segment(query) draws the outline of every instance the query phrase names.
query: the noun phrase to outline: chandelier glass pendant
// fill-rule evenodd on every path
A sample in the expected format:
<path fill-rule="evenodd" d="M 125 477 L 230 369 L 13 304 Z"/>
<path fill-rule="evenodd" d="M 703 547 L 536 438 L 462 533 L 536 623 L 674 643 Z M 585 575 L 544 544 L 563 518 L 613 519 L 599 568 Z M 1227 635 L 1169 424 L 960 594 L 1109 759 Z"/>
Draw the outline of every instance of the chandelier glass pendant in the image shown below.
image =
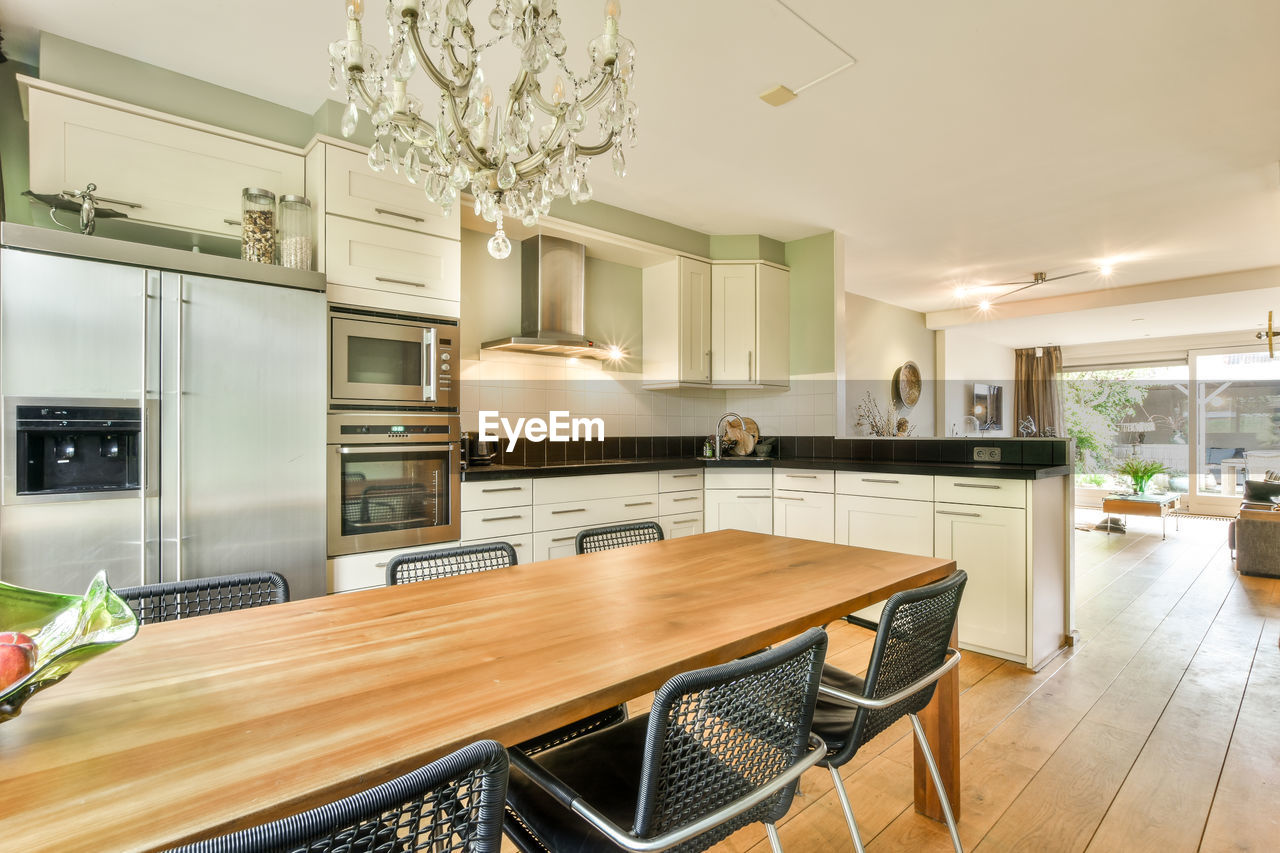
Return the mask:
<path fill-rule="evenodd" d="M 612 150 L 613 171 L 621 178 L 627 173 L 623 145 L 635 146 L 637 106 L 629 99 L 635 60 L 635 46 L 618 32 L 620 0 L 607 2 L 604 32 L 588 44 L 590 67 L 584 77 L 575 76 L 564 59 L 567 48 L 555 0 L 495 0 L 487 19 L 492 35 L 480 44 L 469 17 L 470 0 L 413 0 L 387 0 L 391 50 L 385 62 L 361 37 L 362 0 L 346 0 L 347 38 L 330 45 L 331 87 L 345 89 L 347 104 L 340 127 L 344 137 L 354 134 L 360 109 L 369 112 L 376 136 L 368 160 L 375 172 L 389 167 L 424 189 L 426 197 L 449 213 L 463 189 L 470 188 L 478 214 L 497 227 L 487 246 L 492 257 L 503 259 L 512 251 L 503 228 L 504 214 L 531 226 L 549 212 L 552 200 L 566 196 L 575 204 L 593 197 L 588 175 L 589 159 Z M 519 70 L 500 109 L 481 69 L 484 51 L 506 41 L 519 53 Z M 429 107 L 406 89 L 418 68 L 439 88 L 438 103 Z M 540 77 L 553 63 L 560 74 L 546 93 Z M 598 131 L 587 132 L 590 114 L 598 114 Z"/>

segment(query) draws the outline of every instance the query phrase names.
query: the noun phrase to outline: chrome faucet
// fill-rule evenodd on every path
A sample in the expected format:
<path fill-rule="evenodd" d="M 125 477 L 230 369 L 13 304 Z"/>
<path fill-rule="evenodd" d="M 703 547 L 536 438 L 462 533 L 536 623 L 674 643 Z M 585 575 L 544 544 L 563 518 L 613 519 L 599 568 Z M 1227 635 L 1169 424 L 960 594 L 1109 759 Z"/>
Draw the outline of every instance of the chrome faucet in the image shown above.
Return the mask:
<path fill-rule="evenodd" d="M 715 460 L 722 460 L 722 441 L 723 431 L 726 420 L 732 419 L 736 418 L 740 423 L 745 423 L 740 415 L 730 412 L 725 414 L 720 418 L 716 428 L 715 439 Z"/>

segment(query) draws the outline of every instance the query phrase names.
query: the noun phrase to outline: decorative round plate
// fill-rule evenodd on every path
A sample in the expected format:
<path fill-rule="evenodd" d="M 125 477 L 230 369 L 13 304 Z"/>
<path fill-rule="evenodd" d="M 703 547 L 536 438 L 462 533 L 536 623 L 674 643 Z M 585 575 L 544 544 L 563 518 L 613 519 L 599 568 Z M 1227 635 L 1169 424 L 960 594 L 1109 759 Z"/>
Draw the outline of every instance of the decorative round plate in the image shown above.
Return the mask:
<path fill-rule="evenodd" d="M 920 371 L 917 365 L 911 361 L 906 361 L 895 373 L 893 385 L 894 395 L 899 403 L 906 408 L 912 408 L 919 400 L 922 385 Z"/>

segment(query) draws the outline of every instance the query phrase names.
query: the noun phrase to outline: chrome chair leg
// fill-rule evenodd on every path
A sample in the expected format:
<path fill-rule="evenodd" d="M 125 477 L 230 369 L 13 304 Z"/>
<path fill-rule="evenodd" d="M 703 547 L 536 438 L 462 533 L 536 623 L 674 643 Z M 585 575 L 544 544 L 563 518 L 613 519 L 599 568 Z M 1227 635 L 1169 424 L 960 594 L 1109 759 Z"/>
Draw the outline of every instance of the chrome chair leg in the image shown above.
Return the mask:
<path fill-rule="evenodd" d="M 857 853 L 866 853 L 860 837 L 848 797 L 838 770 L 835 766 L 829 764 L 828 768 L 832 776 L 834 785 L 846 819 Z"/>
<path fill-rule="evenodd" d="M 773 853 L 783 853 L 782 849 L 775 825 L 771 823 L 765 823 L 766 829 Z"/>
<path fill-rule="evenodd" d="M 944 815 L 956 853 L 964 853 L 947 793 L 942 781 L 940 772 L 922 726 L 916 714 L 909 714 L 915 735 L 916 741 L 920 747 L 941 804 Z"/>

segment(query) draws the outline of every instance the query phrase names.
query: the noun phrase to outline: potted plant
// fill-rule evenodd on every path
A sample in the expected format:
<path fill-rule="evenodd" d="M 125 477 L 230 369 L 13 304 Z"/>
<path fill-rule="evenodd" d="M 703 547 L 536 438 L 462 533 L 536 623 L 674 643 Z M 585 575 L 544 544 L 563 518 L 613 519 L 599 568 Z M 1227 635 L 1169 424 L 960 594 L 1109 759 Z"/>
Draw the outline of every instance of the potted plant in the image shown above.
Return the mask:
<path fill-rule="evenodd" d="M 1163 463 L 1153 460 L 1145 459 L 1135 455 L 1127 458 L 1120 463 L 1116 470 L 1117 474 L 1127 477 L 1133 481 L 1135 493 L 1144 494 L 1152 478 L 1158 474 L 1167 473 L 1167 470 Z"/>

